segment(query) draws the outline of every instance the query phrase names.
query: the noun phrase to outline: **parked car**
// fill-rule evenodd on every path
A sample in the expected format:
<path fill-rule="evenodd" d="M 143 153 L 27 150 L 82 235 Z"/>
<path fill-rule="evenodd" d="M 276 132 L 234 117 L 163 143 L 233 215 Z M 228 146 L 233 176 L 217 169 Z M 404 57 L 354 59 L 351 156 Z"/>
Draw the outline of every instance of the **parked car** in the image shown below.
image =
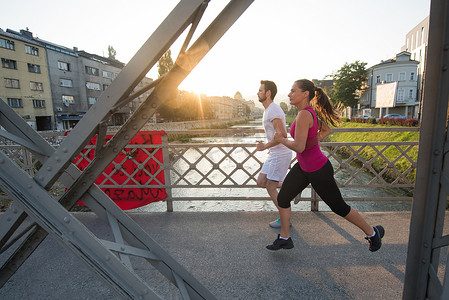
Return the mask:
<path fill-rule="evenodd" d="M 406 119 L 406 117 L 402 115 L 398 114 L 386 114 L 388 115 L 384 115 L 383 118 L 397 118 Z"/>
<path fill-rule="evenodd" d="M 372 118 L 372 116 L 368 115 L 360 115 L 358 116 L 357 117 L 357 118 L 368 119 Z"/>

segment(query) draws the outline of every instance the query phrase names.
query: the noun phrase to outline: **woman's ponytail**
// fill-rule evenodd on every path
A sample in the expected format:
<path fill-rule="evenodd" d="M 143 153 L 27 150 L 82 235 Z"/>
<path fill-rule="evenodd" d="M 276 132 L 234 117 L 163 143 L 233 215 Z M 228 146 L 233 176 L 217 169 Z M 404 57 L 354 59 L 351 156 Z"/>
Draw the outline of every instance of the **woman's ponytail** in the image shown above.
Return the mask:
<path fill-rule="evenodd" d="M 315 103 L 312 103 L 314 108 L 320 119 L 329 125 L 336 126 L 340 125 L 341 121 L 337 112 L 334 108 L 332 103 L 326 92 L 320 87 L 316 87 L 315 96 Z"/>
<path fill-rule="evenodd" d="M 312 101 L 312 105 L 314 109 L 317 114 L 318 118 L 328 125 L 336 126 L 340 125 L 341 121 L 337 112 L 334 108 L 330 99 L 325 91 L 320 87 L 316 87 L 312 81 L 306 79 L 296 80 L 295 82 L 300 89 L 304 91 L 309 91 L 309 101 Z"/>

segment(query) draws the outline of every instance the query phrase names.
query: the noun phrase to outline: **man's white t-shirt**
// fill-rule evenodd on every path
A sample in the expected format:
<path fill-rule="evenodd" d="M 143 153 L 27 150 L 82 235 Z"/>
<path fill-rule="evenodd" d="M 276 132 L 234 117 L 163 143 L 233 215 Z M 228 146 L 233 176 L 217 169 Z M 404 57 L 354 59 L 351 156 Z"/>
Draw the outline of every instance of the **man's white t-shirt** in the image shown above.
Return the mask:
<path fill-rule="evenodd" d="M 286 126 L 285 114 L 281 107 L 275 103 L 273 101 L 265 110 L 263 114 L 263 123 L 266 135 L 268 141 L 270 141 L 274 138 L 275 130 L 272 121 L 275 119 L 280 119 L 284 127 Z M 270 148 L 270 153 L 273 152 L 281 154 L 282 153 L 290 153 L 291 155 L 291 150 L 281 143 L 277 145 Z"/>

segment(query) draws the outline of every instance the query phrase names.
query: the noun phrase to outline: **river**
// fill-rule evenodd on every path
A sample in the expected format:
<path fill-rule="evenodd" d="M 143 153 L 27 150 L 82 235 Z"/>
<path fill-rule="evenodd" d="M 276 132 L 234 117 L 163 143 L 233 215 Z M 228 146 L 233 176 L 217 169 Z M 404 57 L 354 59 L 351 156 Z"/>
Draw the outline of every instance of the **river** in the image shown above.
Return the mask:
<path fill-rule="evenodd" d="M 276 211 L 274 204 L 270 201 L 227 201 L 219 200 L 217 201 L 174 201 L 173 205 L 174 211 Z M 394 211 L 411 210 L 411 202 L 407 201 L 348 201 L 348 204 L 360 211 Z M 341 190 L 343 197 L 386 197 L 403 196 L 397 189 L 385 188 L 342 188 Z M 262 133 L 249 136 L 206 137 L 196 138 L 191 142 L 236 144 L 243 143 L 256 143 L 257 140 L 265 140 L 265 135 Z M 132 210 L 140 212 L 151 211 L 166 211 L 167 207 L 165 202 L 156 202 L 143 207 Z M 212 192 L 207 189 L 191 191 L 192 189 L 177 189 L 173 190 L 173 197 L 180 197 L 187 192 L 191 194 L 194 193 L 199 196 L 203 193 Z M 243 125 L 238 125 L 231 127 L 238 129 L 258 129 L 262 128 L 262 120 L 256 120 Z M 310 211 L 310 201 L 302 201 L 297 204 L 292 206 L 292 211 Z M 262 197 L 267 196 L 266 190 L 261 188 L 254 188 L 249 191 L 253 195 Z M 244 194 L 245 189 L 238 189 L 238 191 L 234 191 L 230 189 L 223 189 L 220 193 L 225 193 L 230 196 L 235 196 L 234 193 Z M 343 182 L 348 175 L 342 172 L 335 174 L 337 181 Z M 319 211 L 331 211 L 324 202 L 320 201 L 319 206 Z M 367 174 L 362 174 L 360 179 L 369 181 L 371 177 Z M 310 189 L 306 189 L 303 193 L 303 197 L 310 197 Z M 334 166 L 338 164 L 331 159 Z M 185 155 L 189 155 L 188 151 Z"/>

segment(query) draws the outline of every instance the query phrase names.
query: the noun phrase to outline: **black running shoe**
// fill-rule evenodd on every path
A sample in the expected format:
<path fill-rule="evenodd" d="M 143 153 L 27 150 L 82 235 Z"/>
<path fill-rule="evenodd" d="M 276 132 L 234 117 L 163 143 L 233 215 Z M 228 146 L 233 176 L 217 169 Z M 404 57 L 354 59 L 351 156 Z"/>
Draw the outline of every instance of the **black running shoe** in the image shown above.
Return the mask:
<path fill-rule="evenodd" d="M 367 239 L 369 243 L 369 250 L 373 252 L 378 250 L 380 249 L 382 245 L 382 241 L 381 240 L 383 237 L 385 233 L 385 232 L 384 228 L 380 225 L 373 227 L 376 233 L 377 234 L 373 237 L 365 237 L 366 241 Z"/>
<path fill-rule="evenodd" d="M 272 250 L 286 249 L 290 249 L 294 247 L 292 240 L 290 236 L 287 240 L 281 239 L 280 238 L 280 234 L 278 234 L 278 236 L 276 240 L 274 241 L 272 245 L 270 245 L 266 246 L 267 249 Z"/>

